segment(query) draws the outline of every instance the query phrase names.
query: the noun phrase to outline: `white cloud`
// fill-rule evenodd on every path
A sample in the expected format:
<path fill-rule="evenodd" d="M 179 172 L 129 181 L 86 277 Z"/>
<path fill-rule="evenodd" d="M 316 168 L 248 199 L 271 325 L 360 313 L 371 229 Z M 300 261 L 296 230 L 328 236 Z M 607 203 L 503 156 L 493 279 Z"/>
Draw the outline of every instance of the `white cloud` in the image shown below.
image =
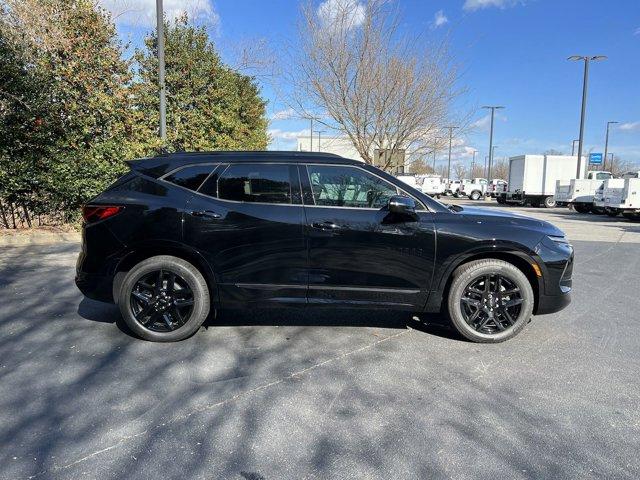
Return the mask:
<path fill-rule="evenodd" d="M 292 118 L 296 116 L 296 111 L 292 108 L 289 108 L 275 112 L 271 115 L 270 119 L 274 121 L 282 120 L 286 120 Z"/>
<path fill-rule="evenodd" d="M 434 28 L 438 28 L 448 23 L 448 19 L 445 15 L 443 11 L 444 10 L 440 10 L 435 13 L 433 22 L 432 23 L 432 27 Z"/>
<path fill-rule="evenodd" d="M 156 25 L 156 0 L 99 0 L 99 4 L 112 13 L 114 21 L 119 25 L 150 28 Z M 166 18 L 171 21 L 186 13 L 191 19 L 203 22 L 217 28 L 220 22 L 220 17 L 209 0 L 164 0 L 164 13 Z"/>
<path fill-rule="evenodd" d="M 300 137 L 309 136 L 310 131 L 309 129 L 305 129 L 298 131 L 289 131 L 278 129 L 268 129 L 268 135 L 273 139 L 291 140 L 295 140 Z"/>
<path fill-rule="evenodd" d="M 640 121 L 636 121 L 638 122 L 633 122 L 623 123 L 617 126 L 619 130 L 628 131 L 640 131 Z"/>
<path fill-rule="evenodd" d="M 469 11 L 473 11 L 487 8 L 496 7 L 502 9 L 524 3 L 524 0 L 465 0 L 463 7 L 464 10 Z"/>
<path fill-rule="evenodd" d="M 327 0 L 319 5 L 317 12 L 320 19 L 325 26 L 336 28 L 345 28 L 348 30 L 360 26 L 365 21 L 366 10 L 365 6 L 358 0 Z M 337 25 L 337 22 L 341 22 L 344 18 L 344 24 Z"/>
<path fill-rule="evenodd" d="M 475 130 L 486 131 L 487 133 L 490 129 L 491 115 L 487 114 L 471 124 L 471 128 Z M 507 120 L 506 117 L 496 112 L 494 120 L 500 120 L 504 122 Z"/>
<path fill-rule="evenodd" d="M 640 35 L 640 27 L 639 27 L 634 31 L 634 35 Z"/>

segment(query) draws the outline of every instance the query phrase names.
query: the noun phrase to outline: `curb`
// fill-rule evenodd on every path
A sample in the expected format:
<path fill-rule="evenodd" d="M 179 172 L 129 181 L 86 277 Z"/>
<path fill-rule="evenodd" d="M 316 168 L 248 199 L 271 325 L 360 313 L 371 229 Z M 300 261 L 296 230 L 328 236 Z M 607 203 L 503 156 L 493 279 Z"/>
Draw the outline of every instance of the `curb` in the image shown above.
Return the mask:
<path fill-rule="evenodd" d="M 79 243 L 81 240 L 81 234 L 77 232 L 30 232 L 30 233 L 10 235 L 0 235 L 0 247 L 5 246 L 41 245 L 61 243 Z"/>

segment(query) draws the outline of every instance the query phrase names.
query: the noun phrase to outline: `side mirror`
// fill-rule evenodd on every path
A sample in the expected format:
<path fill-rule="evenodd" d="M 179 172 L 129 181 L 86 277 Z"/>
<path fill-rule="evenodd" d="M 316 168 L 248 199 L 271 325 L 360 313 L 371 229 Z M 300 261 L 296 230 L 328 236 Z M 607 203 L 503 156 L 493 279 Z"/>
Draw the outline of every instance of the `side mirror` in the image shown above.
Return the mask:
<path fill-rule="evenodd" d="M 398 195 L 394 195 L 389 199 L 388 206 L 389 212 L 393 214 L 408 216 L 415 218 L 417 218 L 416 211 L 416 203 L 414 199 L 409 197 Z"/>

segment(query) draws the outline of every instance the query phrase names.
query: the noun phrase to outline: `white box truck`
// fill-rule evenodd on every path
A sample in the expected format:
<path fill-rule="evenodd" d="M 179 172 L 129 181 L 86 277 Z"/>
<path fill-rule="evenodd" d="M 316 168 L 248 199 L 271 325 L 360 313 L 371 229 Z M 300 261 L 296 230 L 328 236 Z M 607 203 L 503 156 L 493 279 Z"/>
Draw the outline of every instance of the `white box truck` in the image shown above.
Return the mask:
<path fill-rule="evenodd" d="M 605 180 L 612 178 L 612 173 L 603 171 L 588 171 L 586 179 L 557 180 L 554 197 L 557 205 L 573 207 L 578 213 L 588 213 L 593 210 L 594 197 L 599 188 L 603 185 Z"/>
<path fill-rule="evenodd" d="M 549 155 L 522 155 L 509 158 L 509 168 L 508 191 L 500 197 L 500 203 L 518 204 L 522 205 L 528 204 L 550 208 L 555 207 L 554 197 L 557 180 L 569 180 L 576 177 L 577 163 L 577 156 Z M 581 165 L 581 178 L 584 177 L 587 161 L 584 156 Z"/>

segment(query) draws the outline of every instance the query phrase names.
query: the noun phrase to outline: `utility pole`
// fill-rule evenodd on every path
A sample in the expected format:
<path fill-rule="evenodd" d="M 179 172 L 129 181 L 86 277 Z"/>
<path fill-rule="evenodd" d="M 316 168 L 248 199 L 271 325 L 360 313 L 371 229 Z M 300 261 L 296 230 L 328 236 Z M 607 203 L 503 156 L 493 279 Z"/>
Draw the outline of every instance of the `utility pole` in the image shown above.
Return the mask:
<path fill-rule="evenodd" d="M 575 143 L 579 141 L 580 140 L 576 139 L 572 141 L 572 154 L 570 155 L 574 156 L 575 154 Z"/>
<path fill-rule="evenodd" d="M 477 151 L 477 150 L 474 149 L 473 154 L 473 156 L 471 164 L 471 176 L 473 179 L 475 164 L 475 159 Z"/>
<path fill-rule="evenodd" d="M 581 56 L 575 55 L 567 58 L 568 60 L 577 61 L 581 60 L 584 61 L 583 87 L 582 92 L 582 96 L 581 115 L 579 136 L 576 179 L 581 179 L 581 168 L 583 145 L 583 141 L 586 107 L 586 103 L 588 87 L 588 77 L 590 61 L 597 61 L 606 59 L 608 57 L 602 55 L 594 56 Z"/>
<path fill-rule="evenodd" d="M 437 146 L 438 142 L 437 141 L 442 137 L 434 137 L 433 156 L 433 172 L 436 173 L 436 162 Z"/>
<path fill-rule="evenodd" d="M 451 164 L 452 142 L 452 133 L 453 129 L 458 128 L 457 126 L 449 126 L 444 128 L 450 129 L 449 130 L 449 141 L 448 160 L 447 179 L 449 182 L 451 178 L 450 173 Z"/>
<path fill-rule="evenodd" d="M 487 169 L 488 159 L 488 155 L 485 155 L 484 162 L 484 168 L 483 173 L 486 177 L 487 175 Z"/>
<path fill-rule="evenodd" d="M 158 65 L 159 99 L 159 118 L 160 122 L 159 129 L 160 138 L 164 141 L 166 140 L 166 98 L 165 75 L 165 40 L 164 31 L 163 8 L 163 0 L 156 0 L 157 26 L 157 43 Z"/>
<path fill-rule="evenodd" d="M 609 121 L 607 122 L 606 131 L 605 147 L 604 154 L 604 159 L 603 170 L 606 170 L 607 154 L 608 150 L 609 134 L 609 128 L 611 124 L 616 124 L 620 122 L 614 121 Z"/>
<path fill-rule="evenodd" d="M 311 116 L 310 121 L 310 152 L 313 152 L 313 119 Z"/>
<path fill-rule="evenodd" d="M 504 106 L 484 106 L 481 108 L 490 109 L 491 111 L 490 133 L 489 154 L 489 159 L 487 175 L 487 180 L 491 182 L 491 170 L 493 158 L 493 142 L 494 120 L 495 109 L 504 109 Z"/>
<path fill-rule="evenodd" d="M 319 130 L 317 131 L 318 135 L 318 152 L 322 151 L 321 150 L 321 133 L 325 133 L 324 132 L 323 130 Z"/>

